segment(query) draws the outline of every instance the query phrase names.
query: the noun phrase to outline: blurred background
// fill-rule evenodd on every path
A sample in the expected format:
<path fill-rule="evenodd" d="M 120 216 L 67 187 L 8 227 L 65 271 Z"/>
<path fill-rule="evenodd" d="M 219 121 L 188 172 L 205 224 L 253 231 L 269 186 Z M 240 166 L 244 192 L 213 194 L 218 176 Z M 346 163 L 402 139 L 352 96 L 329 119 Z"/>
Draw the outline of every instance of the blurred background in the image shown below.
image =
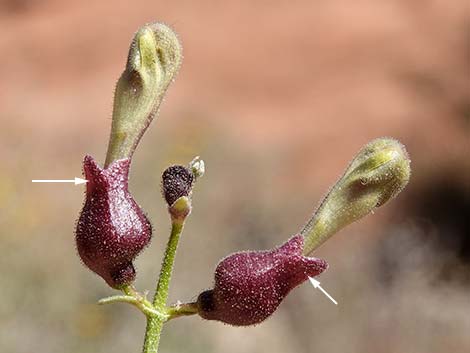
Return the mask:
<path fill-rule="evenodd" d="M 130 186 L 134 196 L 151 217 L 156 235 L 152 244 L 137 260 L 139 290 L 153 291 L 170 225 L 159 189 L 160 173 L 171 163 L 187 163 L 197 154 L 206 161 L 206 174 L 194 190 L 194 210 L 188 222 L 177 258 L 170 301 L 195 299 L 199 292 L 212 286 L 213 271 L 219 259 L 236 250 L 272 248 L 297 232 L 361 146 L 373 138 L 392 135 L 406 145 L 412 159 L 413 177 L 405 192 L 369 217 L 341 231 L 315 252 L 330 263 L 330 269 L 319 280 L 340 304 L 336 306 L 307 283 L 294 290 L 271 319 L 254 328 L 235 328 L 193 317 L 172 321 L 164 330 L 161 352 L 188 353 L 317 353 L 433 353 L 470 351 L 470 240 L 469 228 L 470 28 L 470 6 L 467 0 L 439 1 L 414 0 L 306 1 L 118 1 L 0 0 L 0 351 L 5 353 L 140 352 L 145 324 L 143 315 L 124 303 L 98 308 L 97 299 L 116 293 L 80 264 L 74 245 L 74 226 L 83 202 L 83 187 L 66 184 L 32 184 L 30 179 L 69 179 L 80 175 L 83 155 L 90 154 L 103 162 L 109 133 L 114 84 L 123 69 L 132 35 L 144 22 L 163 21 L 177 30 L 184 46 L 184 63 L 162 106 L 161 113 L 143 139 L 134 157 Z"/>

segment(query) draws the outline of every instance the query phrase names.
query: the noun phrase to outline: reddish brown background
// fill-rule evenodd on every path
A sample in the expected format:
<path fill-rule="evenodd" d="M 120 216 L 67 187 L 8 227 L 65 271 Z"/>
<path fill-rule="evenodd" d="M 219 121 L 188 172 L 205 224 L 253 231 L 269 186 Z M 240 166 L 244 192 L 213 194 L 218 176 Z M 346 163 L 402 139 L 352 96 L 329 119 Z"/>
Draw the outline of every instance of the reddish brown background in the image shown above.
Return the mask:
<path fill-rule="evenodd" d="M 1 0 L 0 5 L 0 239 L 0 351 L 8 353 L 39 352 L 139 352 L 145 321 L 135 309 L 123 305 L 96 307 L 98 298 L 114 293 L 101 280 L 82 267 L 74 250 L 73 227 L 84 197 L 80 188 L 67 185 L 31 185 L 30 179 L 71 178 L 80 173 L 82 156 L 87 152 L 103 161 L 109 131 L 113 86 L 123 68 L 129 43 L 135 30 L 144 23 L 157 20 L 171 25 L 179 34 L 184 46 L 184 64 L 162 107 L 161 113 L 137 150 L 131 180 L 132 193 L 153 219 L 157 235 L 152 245 L 138 260 L 138 288 L 152 290 L 169 226 L 158 188 L 160 172 L 170 163 L 185 163 L 200 154 L 207 162 L 207 174 L 198 185 L 194 197 L 195 208 L 182 240 L 170 300 L 189 300 L 211 285 L 213 267 L 221 257 L 239 249 L 272 247 L 296 232 L 357 150 L 366 142 L 378 136 L 394 136 L 403 142 L 410 152 L 413 169 L 412 181 L 404 194 L 372 216 L 342 231 L 316 253 L 329 261 L 332 268 L 320 280 L 340 304 L 337 308 L 306 284 L 293 293 L 270 320 L 256 328 L 238 329 L 191 318 L 170 322 L 164 333 L 162 352 L 378 353 L 461 353 L 470 351 L 470 324 L 468 211 L 470 88 L 470 8 L 466 0 L 442 1 L 411 0 L 311 1 L 118 1 L 82 2 L 23 0 Z"/>

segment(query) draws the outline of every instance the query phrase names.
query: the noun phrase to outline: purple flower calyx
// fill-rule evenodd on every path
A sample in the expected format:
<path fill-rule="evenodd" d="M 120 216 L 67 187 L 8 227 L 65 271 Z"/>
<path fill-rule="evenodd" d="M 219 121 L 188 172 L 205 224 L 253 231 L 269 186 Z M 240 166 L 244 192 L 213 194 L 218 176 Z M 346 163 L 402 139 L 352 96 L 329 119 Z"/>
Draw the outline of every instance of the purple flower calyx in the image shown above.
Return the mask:
<path fill-rule="evenodd" d="M 128 177 L 130 165 L 130 159 L 120 159 L 113 162 L 105 169 L 101 168 L 91 156 L 85 156 L 83 166 L 85 177 L 88 181 L 86 188 L 86 197 L 84 205 L 77 223 L 76 232 L 76 242 L 79 255 L 85 265 L 91 270 L 99 275 L 113 288 L 121 288 L 133 282 L 136 275 L 132 260 L 150 243 L 152 232 L 151 225 L 141 208 L 137 204 L 128 190 Z"/>
<path fill-rule="evenodd" d="M 246 326 L 260 323 L 269 317 L 277 308 L 290 291 L 311 277 L 317 276 L 328 268 L 327 262 L 318 258 L 302 256 L 304 238 L 300 235 L 296 235 L 279 247 L 266 251 L 250 251 L 234 253 L 221 261 L 216 268 L 214 288 L 200 294 L 197 301 L 199 315 L 205 319 L 221 321 L 234 326 Z"/>

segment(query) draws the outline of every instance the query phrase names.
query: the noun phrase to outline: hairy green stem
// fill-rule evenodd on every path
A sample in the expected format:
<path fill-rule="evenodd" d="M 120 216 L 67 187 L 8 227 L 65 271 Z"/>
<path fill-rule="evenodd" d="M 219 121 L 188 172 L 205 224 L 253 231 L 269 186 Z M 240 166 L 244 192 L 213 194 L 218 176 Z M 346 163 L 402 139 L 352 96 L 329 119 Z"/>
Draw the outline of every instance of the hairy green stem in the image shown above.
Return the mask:
<path fill-rule="evenodd" d="M 158 349 L 160 340 L 161 332 L 163 327 L 164 321 L 154 317 L 148 317 L 147 322 L 143 352 L 144 353 L 158 353 Z"/>
<path fill-rule="evenodd" d="M 153 301 L 154 308 L 159 312 L 166 312 L 166 304 L 168 297 L 169 287 L 175 258 L 179 240 L 181 234 L 184 226 L 184 220 L 174 220 L 172 223 L 172 228 L 170 237 L 166 249 L 157 287 Z M 164 322 L 168 320 L 157 316 L 147 316 L 147 324 L 144 344 L 143 353 L 157 353 L 162 329 Z"/>
<path fill-rule="evenodd" d="M 169 320 L 183 316 L 189 316 L 194 315 L 198 313 L 198 309 L 196 301 L 191 303 L 180 303 L 170 307 L 167 309 L 166 313 L 168 316 L 168 320 Z"/>
<path fill-rule="evenodd" d="M 151 316 L 158 317 L 163 320 L 167 320 L 171 317 L 168 314 L 160 312 L 154 309 L 151 304 L 147 300 L 147 302 L 141 300 L 133 296 L 121 295 L 116 295 L 118 296 L 113 296 L 101 299 L 98 302 L 99 305 L 109 304 L 118 302 L 127 303 L 132 305 L 139 309 L 142 313 L 148 317 Z"/>

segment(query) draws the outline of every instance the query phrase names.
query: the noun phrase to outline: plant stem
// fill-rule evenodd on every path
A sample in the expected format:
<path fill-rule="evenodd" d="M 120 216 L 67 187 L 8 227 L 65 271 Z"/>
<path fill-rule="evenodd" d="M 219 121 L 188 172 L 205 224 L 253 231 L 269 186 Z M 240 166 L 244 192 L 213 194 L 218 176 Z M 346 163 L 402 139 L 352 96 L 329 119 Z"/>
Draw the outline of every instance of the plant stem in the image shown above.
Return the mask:
<path fill-rule="evenodd" d="M 182 316 L 189 316 L 194 315 L 198 313 L 198 309 L 197 302 L 194 302 L 190 303 L 180 303 L 175 305 L 168 308 L 167 309 L 166 313 L 168 316 L 168 321 Z"/>
<path fill-rule="evenodd" d="M 147 322 L 145 338 L 143 350 L 143 353 L 158 353 L 158 349 L 160 340 L 161 333 L 163 326 L 164 321 L 159 319 L 155 317 L 148 317 Z"/>
<path fill-rule="evenodd" d="M 136 295 L 118 295 L 105 298 L 98 301 L 98 305 L 102 305 L 121 302 L 124 303 L 128 303 L 134 306 L 140 310 L 146 317 L 152 316 L 156 316 L 165 321 L 170 319 L 169 314 L 163 313 L 158 311 L 154 309 L 152 304 L 147 300 L 136 293 Z M 181 314 L 176 313 L 176 315 L 181 316 Z"/>
<path fill-rule="evenodd" d="M 169 288 L 178 242 L 184 226 L 184 220 L 173 220 L 171 234 L 166 248 L 161 270 L 153 302 L 154 307 L 157 311 L 164 312 L 166 311 L 166 304 L 168 297 Z M 157 353 L 162 329 L 163 325 L 166 320 L 159 317 L 151 316 L 147 316 L 147 324 L 144 344 L 143 353 Z"/>
<path fill-rule="evenodd" d="M 180 236 L 182 232 L 184 225 L 184 221 L 178 221 L 172 221 L 172 228 L 170 237 L 167 246 L 156 291 L 153 301 L 154 306 L 159 309 L 164 310 L 166 306 L 166 301 L 167 301 L 170 282 L 173 269 L 173 266 Z"/>

